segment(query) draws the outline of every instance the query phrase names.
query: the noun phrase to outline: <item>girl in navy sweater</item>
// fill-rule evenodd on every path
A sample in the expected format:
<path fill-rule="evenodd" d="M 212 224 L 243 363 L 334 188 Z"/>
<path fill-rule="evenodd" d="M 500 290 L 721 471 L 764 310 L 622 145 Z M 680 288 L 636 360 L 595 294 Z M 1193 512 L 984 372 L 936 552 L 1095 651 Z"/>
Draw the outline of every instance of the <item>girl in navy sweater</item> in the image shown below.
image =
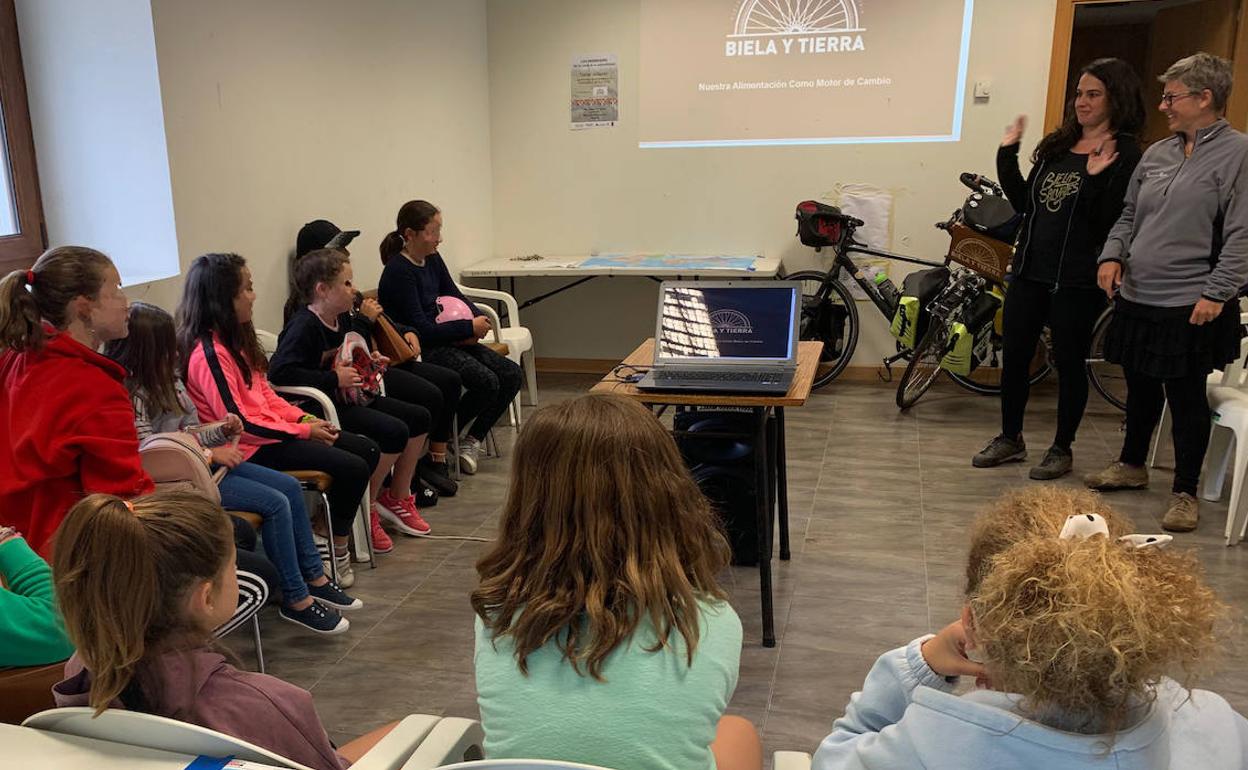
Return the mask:
<path fill-rule="evenodd" d="M 380 255 L 385 267 L 380 280 L 378 294 L 380 302 L 395 321 L 415 329 L 418 334 L 424 360 L 454 370 L 460 374 L 466 392 L 459 403 L 458 416 L 460 429 L 468 431 L 460 447 L 460 467 L 467 474 L 475 473 L 483 441 L 495 423 L 515 398 L 522 384 L 522 373 L 518 365 L 479 343 L 490 330 L 490 322 L 460 292 L 436 248 L 441 242 L 442 217 L 438 209 L 430 203 L 418 200 L 405 203 L 396 216 L 396 229 L 385 237 L 380 246 Z M 441 296 L 456 297 L 473 309 L 474 318 L 437 323 L 439 313 L 437 299 Z"/>

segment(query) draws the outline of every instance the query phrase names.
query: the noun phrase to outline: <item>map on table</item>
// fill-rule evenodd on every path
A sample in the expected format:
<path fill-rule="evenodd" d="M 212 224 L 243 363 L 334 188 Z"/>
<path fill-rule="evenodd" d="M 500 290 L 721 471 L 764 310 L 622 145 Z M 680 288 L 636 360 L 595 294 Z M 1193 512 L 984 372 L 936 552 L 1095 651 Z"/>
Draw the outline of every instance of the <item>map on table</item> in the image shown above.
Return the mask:
<path fill-rule="evenodd" d="M 593 268 L 617 268 L 643 270 L 666 270 L 692 273 L 701 270 L 735 270 L 746 271 L 753 270 L 756 257 L 750 256 L 707 256 L 685 255 L 623 254 L 603 254 L 587 258 L 577 266 L 582 269 Z"/>

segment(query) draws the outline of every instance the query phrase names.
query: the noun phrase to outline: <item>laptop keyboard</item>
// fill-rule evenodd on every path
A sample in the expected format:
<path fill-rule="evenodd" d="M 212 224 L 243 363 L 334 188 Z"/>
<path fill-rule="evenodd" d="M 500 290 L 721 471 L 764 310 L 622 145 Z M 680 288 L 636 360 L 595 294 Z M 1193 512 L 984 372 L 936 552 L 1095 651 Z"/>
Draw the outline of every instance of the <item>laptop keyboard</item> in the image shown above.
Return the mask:
<path fill-rule="evenodd" d="M 763 384 L 778 384 L 783 381 L 780 373 L 762 372 L 725 371 L 721 372 L 676 370 L 654 373 L 657 381 L 697 381 L 720 382 L 743 382 Z"/>

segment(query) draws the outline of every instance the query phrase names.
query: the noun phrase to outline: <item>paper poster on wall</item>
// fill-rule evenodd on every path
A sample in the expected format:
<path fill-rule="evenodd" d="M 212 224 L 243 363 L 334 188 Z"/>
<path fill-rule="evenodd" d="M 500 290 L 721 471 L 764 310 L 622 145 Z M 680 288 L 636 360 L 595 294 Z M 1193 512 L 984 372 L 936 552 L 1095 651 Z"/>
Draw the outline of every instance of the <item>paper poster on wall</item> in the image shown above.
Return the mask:
<path fill-rule="evenodd" d="M 893 204 L 892 192 L 871 185 L 850 183 L 837 185 L 826 197 L 844 213 L 862 220 L 865 224 L 855 231 L 855 239 L 869 247 L 886 251 L 891 249 L 891 224 Z M 875 268 L 889 275 L 890 263 L 888 259 L 856 257 L 855 261 L 864 269 Z M 843 280 L 856 300 L 868 300 L 868 296 L 857 283 L 843 275 Z"/>
<path fill-rule="evenodd" d="M 571 130 L 578 130 L 605 127 L 614 127 L 618 121 L 619 100 L 618 93 L 618 64 L 616 55 L 612 54 L 574 56 L 571 67 Z"/>
<path fill-rule="evenodd" d="M 642 148 L 956 141 L 960 138 L 973 5 L 971 0 L 641 0 L 641 39 L 638 93 L 639 144 Z"/>

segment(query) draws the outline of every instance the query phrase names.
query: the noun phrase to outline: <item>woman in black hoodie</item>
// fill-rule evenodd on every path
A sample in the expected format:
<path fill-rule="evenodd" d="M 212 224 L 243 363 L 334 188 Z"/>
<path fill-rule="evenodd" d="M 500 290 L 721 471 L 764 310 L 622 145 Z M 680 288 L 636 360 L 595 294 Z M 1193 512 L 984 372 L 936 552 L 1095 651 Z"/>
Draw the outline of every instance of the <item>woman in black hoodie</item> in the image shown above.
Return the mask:
<path fill-rule="evenodd" d="M 1026 119 L 1022 115 L 1008 128 L 997 155 L 997 172 L 1010 203 L 1024 214 L 1004 306 L 1002 394 L 1002 432 L 972 459 L 974 467 L 990 467 L 1027 458 L 1021 427 L 1029 394 L 1029 367 L 1045 324 L 1050 328 L 1055 363 L 1059 376 L 1058 421 L 1055 438 L 1040 464 L 1030 470 L 1031 479 L 1055 479 L 1071 471 L 1073 457 L 1071 447 L 1088 399 L 1088 384 L 1084 367 L 1095 322 L 1107 302 L 1096 284 L 1097 258 L 1107 235 L 1122 210 L 1127 185 L 1141 156 L 1138 135 L 1146 120 L 1140 80 L 1130 66 L 1120 59 L 1102 58 L 1083 67 L 1063 124 L 1040 141 L 1032 156 L 1032 169 L 1024 181 L 1017 159 Z"/>

